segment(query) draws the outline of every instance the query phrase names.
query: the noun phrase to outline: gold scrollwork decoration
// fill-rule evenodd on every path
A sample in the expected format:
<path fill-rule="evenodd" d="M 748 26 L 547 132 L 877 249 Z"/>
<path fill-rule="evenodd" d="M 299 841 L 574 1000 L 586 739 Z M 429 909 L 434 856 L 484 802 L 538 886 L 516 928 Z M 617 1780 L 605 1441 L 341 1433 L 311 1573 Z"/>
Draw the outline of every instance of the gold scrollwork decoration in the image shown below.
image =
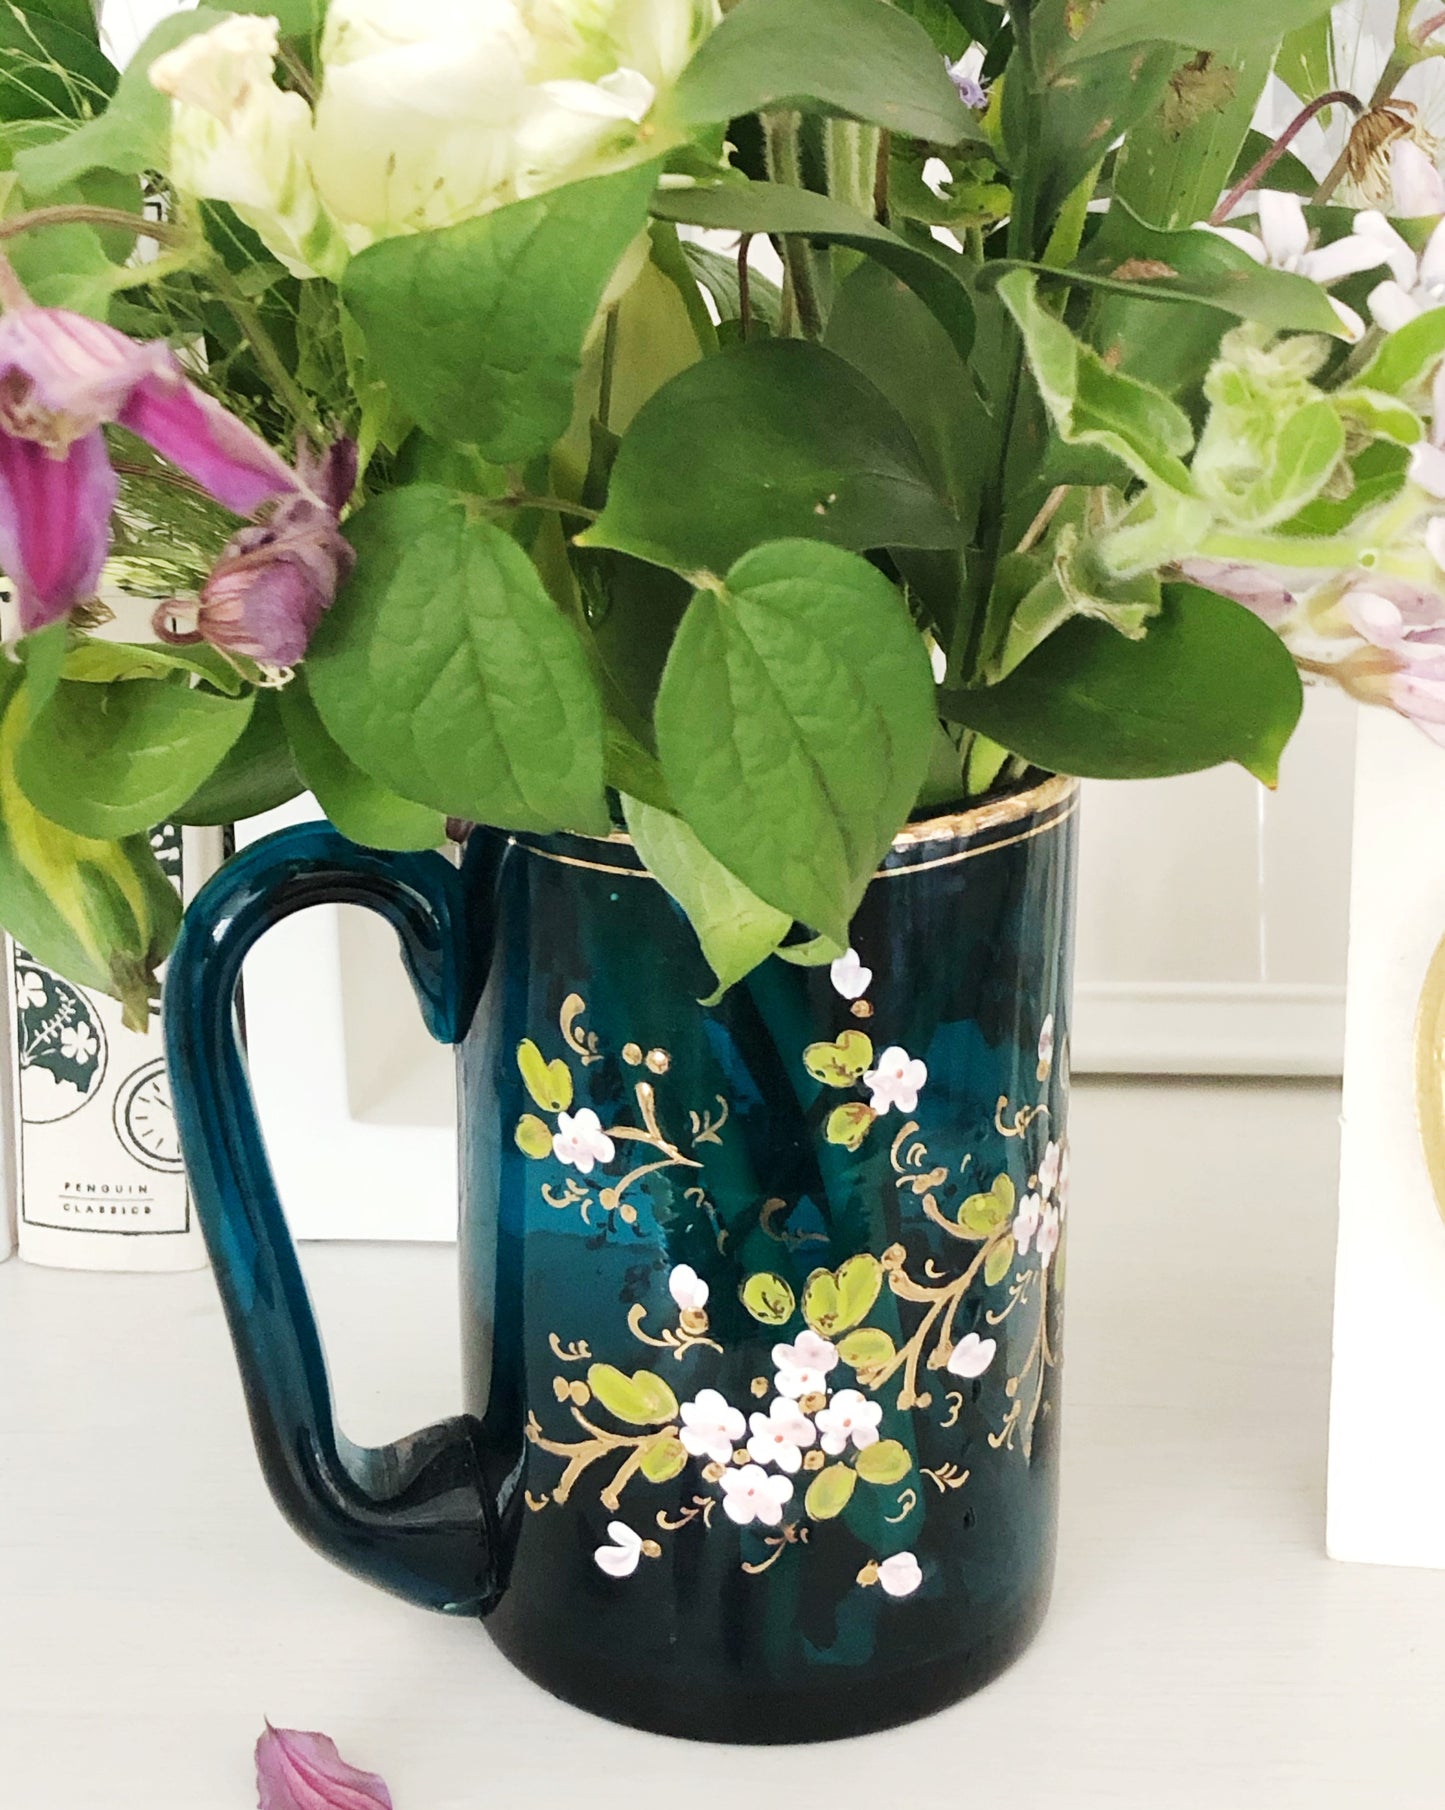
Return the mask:
<path fill-rule="evenodd" d="M 548 1334 L 549 1347 L 554 1355 L 561 1361 L 567 1363 L 589 1361 L 593 1355 L 586 1340 L 578 1340 L 566 1345 L 562 1343 L 557 1333 L 553 1331 Z"/>
<path fill-rule="evenodd" d="M 577 1021 L 587 1008 L 584 999 L 574 991 L 563 1000 L 559 1018 L 561 1034 L 568 1047 L 579 1056 L 584 1066 L 590 1066 L 604 1059 L 597 1034 L 580 1026 Z"/>
<path fill-rule="evenodd" d="M 638 1341 L 654 1348 L 669 1351 L 678 1362 L 692 1349 L 703 1347 L 724 1355 L 724 1347 L 706 1335 L 709 1322 L 705 1311 L 698 1309 L 685 1309 L 681 1316 L 679 1329 L 664 1328 L 659 1336 L 654 1336 L 643 1329 L 648 1310 L 644 1303 L 638 1302 L 630 1309 L 627 1318 L 628 1328 Z"/>
<path fill-rule="evenodd" d="M 961 1469 L 951 1462 L 936 1469 L 923 1469 L 921 1474 L 932 1482 L 943 1493 L 960 1489 L 966 1485 L 971 1475 L 969 1470 Z"/>
<path fill-rule="evenodd" d="M 918 1505 L 918 1496 L 915 1490 L 909 1486 L 901 1492 L 898 1501 L 898 1510 L 896 1514 L 884 1516 L 885 1521 L 891 1524 L 898 1524 L 914 1512 Z"/>

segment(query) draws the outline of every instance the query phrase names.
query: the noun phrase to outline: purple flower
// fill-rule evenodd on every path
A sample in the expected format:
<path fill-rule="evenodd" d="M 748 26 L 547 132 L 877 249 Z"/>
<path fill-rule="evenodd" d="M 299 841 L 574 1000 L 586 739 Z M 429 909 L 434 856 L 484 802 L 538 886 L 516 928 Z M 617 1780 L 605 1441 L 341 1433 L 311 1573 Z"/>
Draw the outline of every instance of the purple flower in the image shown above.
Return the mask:
<path fill-rule="evenodd" d="M 194 635 L 177 636 L 162 624 L 170 606 L 158 613 L 157 630 L 165 639 L 203 639 L 224 650 L 279 669 L 294 665 L 304 656 L 315 628 L 354 565 L 354 551 L 339 531 L 339 515 L 356 484 L 357 450 L 354 442 L 341 438 L 318 460 L 304 448 L 298 458 L 299 475 L 309 494 L 285 497 L 262 523 L 243 528 L 230 540 L 200 594 Z"/>
<path fill-rule="evenodd" d="M 57 620 L 94 594 L 110 542 L 109 524 L 118 489 L 101 429 L 116 422 L 142 438 L 237 514 L 250 515 L 268 501 L 301 492 L 301 483 L 282 458 L 233 415 L 187 380 L 175 352 L 161 342 L 136 342 L 113 328 L 68 311 L 35 306 L 6 284 L 8 308 L 0 322 L 0 564 L 16 590 L 22 632 L 29 633 Z"/>
<path fill-rule="evenodd" d="M 986 53 L 983 45 L 976 42 L 968 48 L 956 62 L 946 62 L 947 72 L 964 105 L 974 111 L 983 111 L 988 106 L 988 93 L 981 79 Z"/>
<path fill-rule="evenodd" d="M 269 1722 L 256 1747 L 258 1810 L 395 1810 L 389 1790 L 378 1776 L 356 1770 L 342 1760 L 332 1740 L 318 1733 L 274 1729 Z"/>
<path fill-rule="evenodd" d="M 1267 569 L 1238 562 L 1221 561 L 1204 558 L 1189 558 L 1179 562 L 1179 573 L 1192 582 L 1243 605 L 1272 627 L 1279 627 L 1296 608 L 1297 599 L 1276 574 Z"/>

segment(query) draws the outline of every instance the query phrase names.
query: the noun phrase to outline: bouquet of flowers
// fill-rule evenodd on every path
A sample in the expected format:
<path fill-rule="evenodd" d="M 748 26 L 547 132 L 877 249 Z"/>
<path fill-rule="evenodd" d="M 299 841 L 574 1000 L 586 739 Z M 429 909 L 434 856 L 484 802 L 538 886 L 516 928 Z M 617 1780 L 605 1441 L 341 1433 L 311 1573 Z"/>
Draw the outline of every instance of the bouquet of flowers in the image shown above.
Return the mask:
<path fill-rule="evenodd" d="M 178 911 L 145 832 L 254 815 L 308 787 L 343 833 L 373 847 L 428 848 L 468 821 L 533 832 L 626 830 L 692 920 L 723 988 L 771 954 L 834 960 L 862 890 L 901 824 L 1046 770 L 1111 777 L 1172 774 L 1237 760 L 1269 784 L 1301 708 L 1301 671 L 1445 730 L 1445 201 L 1423 99 L 1445 45 L 1445 12 L 1404 0 L 1369 91 L 1357 93 L 1319 0 L 260 0 L 166 18 L 120 74 L 102 51 L 89 0 L 33 0 L 0 18 L 0 562 L 13 595 L 0 687 L 0 919 L 37 957 L 145 1014 Z"/>

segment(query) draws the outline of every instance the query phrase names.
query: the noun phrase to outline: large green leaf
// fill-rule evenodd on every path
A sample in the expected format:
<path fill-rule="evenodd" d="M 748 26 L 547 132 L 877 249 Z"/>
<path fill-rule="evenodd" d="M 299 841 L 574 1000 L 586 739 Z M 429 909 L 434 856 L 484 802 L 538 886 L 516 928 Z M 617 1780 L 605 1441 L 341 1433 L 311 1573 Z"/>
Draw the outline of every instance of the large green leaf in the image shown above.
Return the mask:
<path fill-rule="evenodd" d="M 724 582 L 697 592 L 674 644 L 657 701 L 656 724 L 663 771 L 680 810 L 705 847 L 736 877 L 775 909 L 846 945 L 848 922 L 878 862 L 914 802 L 928 765 L 935 720 L 928 658 L 897 592 L 877 570 L 855 555 L 822 544 L 792 541 L 761 547 L 736 563 Z"/>
<path fill-rule="evenodd" d="M 644 406 L 620 446 L 602 519 L 579 538 L 582 546 L 607 546 L 686 572 L 723 572 L 748 549 L 769 541 L 802 536 L 855 550 L 887 546 L 943 548 L 960 545 L 962 527 L 935 486 L 909 430 L 882 394 L 841 357 L 811 343 L 789 340 L 752 343 L 703 361 L 673 379 Z"/>
<path fill-rule="evenodd" d="M 329 735 L 300 676 L 281 695 L 281 711 L 292 753 L 304 782 L 332 823 L 352 841 L 363 846 L 407 850 L 435 849 L 446 840 L 446 820 L 440 812 L 402 798 L 358 768 Z"/>
<path fill-rule="evenodd" d="M 1104 624 L 1076 619 L 1057 630 L 1004 681 L 990 688 L 944 693 L 945 715 L 983 733 L 1036 765 L 1084 777 L 1117 779 L 1175 775 L 1236 761 L 1269 785 L 1276 783 L 1280 755 L 1294 730 L 1302 707 L 1302 686 L 1291 656 L 1276 635 L 1244 607 L 1194 586 L 1167 586 L 1162 611 L 1139 641 L 1126 639 Z"/>
<path fill-rule="evenodd" d="M 171 102 L 149 82 L 149 67 L 156 58 L 187 39 L 218 24 L 226 14 L 204 7 L 164 18 L 147 37 L 124 72 L 106 110 L 57 141 L 28 149 L 17 157 L 16 168 L 28 193 L 45 196 L 99 168 L 135 175 L 163 167 L 169 143 Z"/>
<path fill-rule="evenodd" d="M 718 982 L 717 990 L 706 1003 L 716 1003 L 723 993 L 769 957 L 792 928 L 792 918 L 764 903 L 711 856 L 688 826 L 676 817 L 631 798 L 624 798 L 626 821 L 641 858 L 655 878 L 684 909 Z"/>
<path fill-rule="evenodd" d="M 1188 418 L 1166 395 L 1109 366 L 1038 301 L 1036 276 L 1016 269 L 1002 278 L 998 291 L 1021 329 L 1028 350 L 1030 368 L 1057 432 L 1066 445 L 1096 447 L 1121 461 L 1137 474 L 1184 493 L 1190 489 L 1189 475 L 1181 460 L 1193 445 L 1194 434 Z"/>
<path fill-rule="evenodd" d="M 1329 12 L 1324 12 L 1317 18 L 1291 31 L 1283 41 L 1275 65 L 1275 72 L 1302 102 L 1309 102 L 1335 87 L 1333 68 L 1333 22 Z"/>
<path fill-rule="evenodd" d="M 124 681 L 103 685 L 61 680 L 48 704 L 32 720 L 15 756 L 18 781 L 34 806 L 52 821 L 82 837 L 118 839 L 148 831 L 186 801 L 218 765 L 247 726 L 253 697 L 232 699 L 170 683 Z"/>
<path fill-rule="evenodd" d="M 571 421 L 584 347 L 617 266 L 644 228 L 656 172 L 650 164 L 566 186 L 444 230 L 381 241 L 350 261 L 343 280 L 343 297 L 363 331 L 370 355 L 393 395 L 426 431 L 438 439 L 473 445 L 494 464 L 523 463 L 561 439 Z"/>
<path fill-rule="evenodd" d="M 1034 62 L 1038 68 L 1065 67 L 1120 48 L 1165 42 L 1193 49 L 1230 53 L 1240 46 L 1275 40 L 1330 13 L 1330 0 L 1164 0 L 1039 0 L 1030 10 L 1030 38 Z"/>
<path fill-rule="evenodd" d="M 241 822 L 285 804 L 306 788 L 291 756 L 282 716 L 279 692 L 258 692 L 247 727 L 214 771 L 184 803 L 169 813 L 171 820 L 183 824 L 218 826 Z"/>
<path fill-rule="evenodd" d="M 863 251 L 906 283 L 927 305 L 962 355 L 967 355 L 974 340 L 973 304 L 964 283 L 964 260 L 942 247 L 905 240 L 865 215 L 826 195 L 774 183 L 728 181 L 657 191 L 651 209 L 660 218 L 705 228 L 777 236 L 803 236 L 822 245 L 841 244 Z"/>
<path fill-rule="evenodd" d="M 604 829 L 602 714 L 582 643 L 514 539 L 479 513 L 473 500 L 427 484 L 388 493 L 365 507 L 346 527 L 358 555 L 356 572 L 321 625 L 308 657 L 306 681 L 327 731 L 354 763 L 393 791 L 443 813 L 514 829 Z"/>
<path fill-rule="evenodd" d="M 0 7 L 0 121 L 81 117 L 102 105 L 116 85 L 116 70 L 98 47 L 94 23 L 83 0 L 49 0 L 45 4 L 24 6 L 10 4 Z"/>
<path fill-rule="evenodd" d="M 741 0 L 701 45 L 677 84 L 672 104 L 689 128 L 719 123 L 762 110 L 793 107 L 857 118 L 906 136 L 949 146 L 983 135 L 946 75 L 945 64 L 925 29 L 884 0 Z"/>

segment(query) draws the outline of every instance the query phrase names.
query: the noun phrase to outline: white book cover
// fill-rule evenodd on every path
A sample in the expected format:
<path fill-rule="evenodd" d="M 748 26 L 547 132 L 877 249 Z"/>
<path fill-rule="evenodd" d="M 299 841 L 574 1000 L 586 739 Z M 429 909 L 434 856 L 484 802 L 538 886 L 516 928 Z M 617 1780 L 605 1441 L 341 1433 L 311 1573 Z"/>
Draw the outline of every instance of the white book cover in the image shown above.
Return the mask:
<path fill-rule="evenodd" d="M 64 980 L 11 941 L 7 944 L 6 995 L 10 1013 L 12 1147 L 20 1258 L 52 1267 L 126 1271 L 176 1271 L 204 1267 L 206 1254 L 187 1184 L 170 1097 L 158 1011 L 143 1033 L 125 1027 L 119 1003 Z M 164 828 L 152 836 L 160 863 L 188 900 L 222 859 L 222 831 Z"/>

